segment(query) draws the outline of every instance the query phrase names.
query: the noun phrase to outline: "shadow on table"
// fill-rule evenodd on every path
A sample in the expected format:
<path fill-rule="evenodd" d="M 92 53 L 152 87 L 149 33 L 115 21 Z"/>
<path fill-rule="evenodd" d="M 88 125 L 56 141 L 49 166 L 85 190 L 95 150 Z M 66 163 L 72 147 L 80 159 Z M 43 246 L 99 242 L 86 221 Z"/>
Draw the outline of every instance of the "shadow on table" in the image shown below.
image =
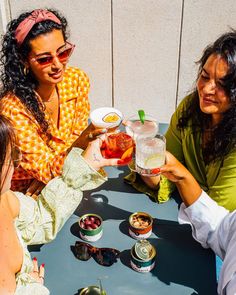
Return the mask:
<path fill-rule="evenodd" d="M 110 205 L 108 199 L 105 195 L 100 192 L 103 191 L 108 191 L 117 192 L 121 193 L 124 192 L 128 194 L 129 198 L 136 197 L 138 192 L 130 185 L 123 182 L 123 172 L 127 171 L 128 167 L 119 167 L 117 171 L 123 171 L 115 178 L 111 178 L 101 186 L 96 189 L 84 192 L 83 198 L 80 204 L 74 213 L 76 216 L 81 216 L 89 212 L 94 213 L 100 215 L 105 220 L 111 219 L 116 220 L 124 220 L 124 219 L 128 220 L 129 216 L 134 212 L 132 212 Z M 178 193 L 174 193 L 172 197 L 179 206 L 180 203 L 180 198 Z M 148 198 L 149 196 L 143 195 L 144 198 Z M 156 202 L 149 197 L 154 203 Z"/>
<path fill-rule="evenodd" d="M 81 216 L 88 213 L 88 212 L 96 214 L 100 216 L 101 216 L 104 221 L 109 219 L 116 220 L 121 220 L 126 219 L 127 221 L 129 217 L 132 213 L 132 212 L 118 208 L 109 204 L 108 202 L 108 198 L 105 196 L 101 194 L 94 194 L 91 196 L 87 198 L 85 196 L 77 209 L 74 213 L 75 215 L 80 216 Z M 79 229 L 78 222 L 75 222 L 71 227 L 71 232 L 74 236 L 79 237 Z"/>
<path fill-rule="evenodd" d="M 108 199 L 106 196 L 100 193 L 91 194 L 93 195 L 87 196 L 85 195 L 79 206 L 74 213 L 75 215 L 80 216 L 81 216 L 88 213 L 89 212 L 94 213 L 99 215 L 105 220 L 111 219 L 115 220 L 119 220 L 126 219 L 130 216 L 131 212 L 126 210 L 121 209 L 115 206 L 109 204 Z"/>
<path fill-rule="evenodd" d="M 41 251 L 41 247 L 45 246 L 43 245 L 45 244 L 42 244 L 38 245 L 31 245 L 27 246 L 27 247 L 30 253 L 31 252 L 40 252 Z"/>
<path fill-rule="evenodd" d="M 104 190 L 107 191 L 113 190 L 111 191 L 116 192 L 122 193 L 123 192 L 131 194 L 137 194 L 137 190 L 135 190 L 132 186 L 128 184 L 124 181 L 124 177 L 127 176 L 130 172 L 129 168 L 126 166 L 122 166 L 118 167 L 109 167 L 105 170 L 108 172 L 108 181 L 105 182 L 100 186 L 97 189 L 89 191 L 88 193 Z M 86 196 L 86 191 L 85 194 Z"/>
<path fill-rule="evenodd" d="M 187 286 L 195 290 L 197 292 L 191 294 L 206 295 L 204 294 L 213 295 L 217 294 L 217 285 L 215 265 L 215 255 L 211 250 L 207 250 L 201 247 L 202 246 L 192 238 L 191 229 L 189 225 L 180 225 L 176 222 L 172 221 L 154 219 L 153 233 L 158 237 L 156 238 L 149 238 L 150 243 L 154 245 L 157 251 L 156 264 L 155 268 L 152 271 L 153 276 L 156 276 L 159 280 L 168 285 L 172 283 Z M 130 269 L 130 249 L 122 250 L 121 256 L 120 258 L 122 263 Z M 125 234 L 128 234 L 128 223 L 121 222 L 120 227 L 121 231 Z"/>

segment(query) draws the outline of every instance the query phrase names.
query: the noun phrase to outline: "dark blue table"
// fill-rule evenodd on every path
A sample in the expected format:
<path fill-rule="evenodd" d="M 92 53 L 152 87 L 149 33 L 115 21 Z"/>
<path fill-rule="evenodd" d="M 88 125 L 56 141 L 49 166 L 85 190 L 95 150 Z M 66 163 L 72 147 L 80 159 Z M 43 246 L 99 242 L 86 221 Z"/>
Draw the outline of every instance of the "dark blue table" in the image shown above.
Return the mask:
<path fill-rule="evenodd" d="M 101 277 L 105 291 L 110 295 L 140 295 L 149 294 L 172 295 L 216 295 L 216 281 L 215 256 L 211 250 L 204 249 L 192 239 L 190 226 L 180 226 L 177 221 L 178 205 L 180 200 L 176 197 L 163 204 L 158 204 L 149 199 L 146 195 L 139 193 L 123 181 L 123 177 L 128 173 L 127 167 L 117 168 L 112 167 L 107 169 L 110 179 L 98 189 L 84 193 L 84 198 L 75 212 L 67 222 L 54 241 L 40 247 L 33 247 L 33 255 L 38 257 L 40 263 L 45 262 L 46 275 L 45 284 L 50 290 L 52 295 L 74 295 L 79 294 L 79 290 L 85 286 L 97 284 L 97 279 Z M 86 262 L 80 261 L 75 258 L 71 248 L 79 238 L 77 218 L 86 213 L 95 213 L 100 215 L 103 219 L 104 232 L 102 238 L 93 244 L 99 247 L 114 247 L 121 251 L 121 257 L 116 264 L 106 267 L 97 264 L 93 258 Z M 153 232 L 149 240 L 157 249 L 156 267 L 149 273 L 144 274 L 136 272 L 130 268 L 130 250 L 136 241 L 128 235 L 128 217 L 135 211 L 145 211 L 154 217 L 154 225 Z"/>

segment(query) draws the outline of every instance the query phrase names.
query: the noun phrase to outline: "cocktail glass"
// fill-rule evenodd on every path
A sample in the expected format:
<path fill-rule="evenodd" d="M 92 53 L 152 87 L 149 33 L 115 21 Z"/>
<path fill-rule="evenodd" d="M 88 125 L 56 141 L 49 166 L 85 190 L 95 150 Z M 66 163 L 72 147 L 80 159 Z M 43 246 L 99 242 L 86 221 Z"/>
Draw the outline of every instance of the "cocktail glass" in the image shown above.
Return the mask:
<path fill-rule="evenodd" d="M 146 114 L 145 117 L 144 123 L 141 122 L 138 114 L 130 117 L 126 120 L 125 121 L 125 126 L 127 134 L 128 134 L 133 137 L 133 138 L 136 142 L 136 138 L 139 136 L 143 137 L 151 137 L 155 135 L 158 131 L 159 128 L 157 120 L 153 116 L 149 115 Z"/>
<path fill-rule="evenodd" d="M 119 130 L 117 130 L 113 133 L 107 133 L 104 141 L 102 145 L 101 150 L 103 157 L 108 158 L 118 158 L 120 159 L 122 164 L 127 164 L 132 160 L 132 156 L 134 149 L 134 141 L 132 137 L 126 133 Z"/>
<path fill-rule="evenodd" d="M 125 120 L 125 126 L 127 134 L 128 134 L 133 137 L 135 144 L 138 137 L 142 138 L 155 136 L 157 134 L 159 127 L 159 125 L 157 121 L 153 116 L 146 114 L 145 113 L 145 117 L 144 122 L 141 122 L 138 114 L 137 114 L 130 117 Z M 133 153 L 133 157 L 131 162 L 128 165 L 130 170 L 136 172 L 135 157 L 135 153 Z"/>
<path fill-rule="evenodd" d="M 136 143 L 135 164 L 135 171 L 141 175 L 148 176 L 154 176 L 159 175 L 160 171 L 160 167 L 165 164 L 166 139 L 163 135 L 157 133 L 156 135 L 148 137 L 143 138 L 142 136 L 138 136 L 136 139 Z"/>

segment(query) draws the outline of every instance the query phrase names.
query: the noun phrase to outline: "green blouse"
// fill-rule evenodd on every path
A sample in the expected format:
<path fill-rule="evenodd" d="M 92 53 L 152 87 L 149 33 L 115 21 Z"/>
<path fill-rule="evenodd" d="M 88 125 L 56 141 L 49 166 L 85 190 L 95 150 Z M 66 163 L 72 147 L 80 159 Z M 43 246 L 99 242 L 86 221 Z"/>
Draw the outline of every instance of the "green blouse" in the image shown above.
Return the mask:
<path fill-rule="evenodd" d="M 63 168 L 62 176 L 57 177 L 50 181 L 42 191 L 37 201 L 20 193 L 15 193 L 20 203 L 20 212 L 19 216 L 15 221 L 15 225 L 17 233 L 23 249 L 23 264 L 21 270 L 16 276 L 16 280 L 17 286 L 14 294 L 19 295 L 48 295 L 49 291 L 46 287 L 36 282 L 29 274 L 33 269 L 33 265 L 27 245 L 31 245 L 47 243 L 53 240 L 64 224 L 73 213 L 82 199 L 83 195 L 83 191 L 94 189 L 103 183 L 106 179 L 88 165 L 81 155 L 82 150 L 75 148 L 69 153 L 66 159 Z"/>
<path fill-rule="evenodd" d="M 236 148 L 232 149 L 230 153 L 226 155 L 223 159 L 212 162 L 208 164 L 205 164 L 202 154 L 201 141 L 202 136 L 200 131 L 193 132 L 191 125 L 191 121 L 188 127 L 180 130 L 177 126 L 178 120 L 183 110 L 192 99 L 192 93 L 182 101 L 173 115 L 168 129 L 165 135 L 167 143 L 167 150 L 173 154 L 178 160 L 184 164 L 186 168 L 190 171 L 204 191 L 220 205 L 231 211 L 236 209 Z M 136 175 L 131 174 L 126 177 L 126 180 L 138 189 L 150 195 L 156 199 L 156 201 L 161 202 L 167 201 L 175 188 L 173 184 L 163 177 L 161 180 L 159 190 L 154 191 L 149 189 L 141 180 L 137 180 Z"/>

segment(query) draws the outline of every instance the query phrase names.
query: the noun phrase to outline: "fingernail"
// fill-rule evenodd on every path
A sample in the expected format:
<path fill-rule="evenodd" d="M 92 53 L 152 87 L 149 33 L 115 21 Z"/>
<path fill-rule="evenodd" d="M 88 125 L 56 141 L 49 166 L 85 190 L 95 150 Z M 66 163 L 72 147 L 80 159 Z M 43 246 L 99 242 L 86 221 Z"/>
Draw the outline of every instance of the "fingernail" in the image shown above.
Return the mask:
<path fill-rule="evenodd" d="M 32 259 L 35 261 L 37 261 L 37 258 L 35 257 Z"/>
<path fill-rule="evenodd" d="M 160 168 L 155 168 L 151 170 L 151 174 L 156 174 L 160 173 Z"/>
<path fill-rule="evenodd" d="M 107 129 L 103 129 L 102 128 L 101 133 L 106 133 L 107 131 Z"/>
<path fill-rule="evenodd" d="M 44 262 L 41 266 L 44 268 L 45 267 L 45 263 Z"/>

